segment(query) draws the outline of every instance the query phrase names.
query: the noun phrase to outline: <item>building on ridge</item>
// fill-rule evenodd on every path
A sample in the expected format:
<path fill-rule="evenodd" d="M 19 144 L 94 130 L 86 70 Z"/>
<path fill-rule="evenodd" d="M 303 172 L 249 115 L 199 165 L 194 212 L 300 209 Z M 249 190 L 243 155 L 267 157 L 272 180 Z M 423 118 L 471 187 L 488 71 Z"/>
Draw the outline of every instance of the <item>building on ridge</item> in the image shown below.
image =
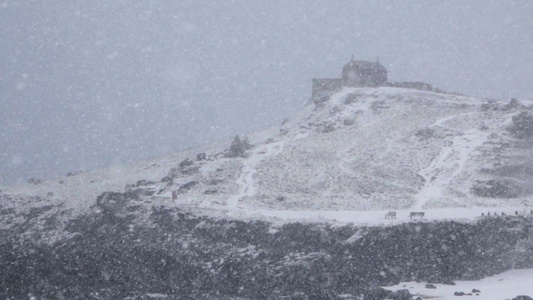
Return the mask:
<path fill-rule="evenodd" d="M 352 54 L 352 59 L 342 68 L 342 78 L 324 78 L 312 79 L 312 94 L 313 98 L 325 96 L 341 90 L 343 86 L 352 87 L 370 87 L 387 86 L 387 69 L 377 61 L 376 62 L 360 61 L 354 60 Z"/>

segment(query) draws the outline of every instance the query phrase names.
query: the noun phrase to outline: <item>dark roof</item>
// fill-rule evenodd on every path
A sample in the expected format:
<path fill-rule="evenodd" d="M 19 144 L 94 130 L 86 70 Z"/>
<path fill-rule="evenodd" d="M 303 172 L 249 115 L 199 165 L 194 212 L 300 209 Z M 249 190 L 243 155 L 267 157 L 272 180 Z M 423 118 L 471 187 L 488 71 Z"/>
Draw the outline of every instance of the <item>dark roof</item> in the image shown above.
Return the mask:
<path fill-rule="evenodd" d="M 343 68 L 343 70 L 355 68 L 358 69 L 380 69 L 386 71 L 386 68 L 377 61 L 376 62 L 360 61 L 352 60 L 346 64 Z"/>

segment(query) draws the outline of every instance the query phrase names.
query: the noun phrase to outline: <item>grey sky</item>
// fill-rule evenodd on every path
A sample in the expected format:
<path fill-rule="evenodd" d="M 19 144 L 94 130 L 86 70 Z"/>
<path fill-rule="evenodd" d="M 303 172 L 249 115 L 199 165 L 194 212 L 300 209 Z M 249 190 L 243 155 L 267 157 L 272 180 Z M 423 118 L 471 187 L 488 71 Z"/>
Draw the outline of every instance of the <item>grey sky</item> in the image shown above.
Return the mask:
<path fill-rule="evenodd" d="M 298 110 L 310 95 L 310 78 L 315 77 L 337 77 L 352 53 L 360 60 L 379 60 L 388 68 L 390 81 L 426 81 L 442 89 L 481 97 L 504 98 L 533 98 L 531 81 L 533 77 L 533 1 L 262 1 L 58 1 L 0 0 L 0 185 L 21 182 L 30 177 L 49 178 L 80 169 L 92 169 L 146 158 L 248 132 L 278 123 Z"/>

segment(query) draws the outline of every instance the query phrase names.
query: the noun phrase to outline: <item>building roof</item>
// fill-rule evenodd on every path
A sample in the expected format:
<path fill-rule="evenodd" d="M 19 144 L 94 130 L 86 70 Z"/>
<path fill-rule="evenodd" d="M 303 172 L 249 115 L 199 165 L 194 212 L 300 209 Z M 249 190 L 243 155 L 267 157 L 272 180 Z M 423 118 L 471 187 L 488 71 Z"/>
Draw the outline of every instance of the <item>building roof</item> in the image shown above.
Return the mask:
<path fill-rule="evenodd" d="M 375 69 L 382 70 L 386 71 L 386 68 L 378 61 L 374 62 L 362 61 L 353 60 L 353 57 L 352 60 L 346 64 L 343 68 L 343 71 L 349 69 Z"/>

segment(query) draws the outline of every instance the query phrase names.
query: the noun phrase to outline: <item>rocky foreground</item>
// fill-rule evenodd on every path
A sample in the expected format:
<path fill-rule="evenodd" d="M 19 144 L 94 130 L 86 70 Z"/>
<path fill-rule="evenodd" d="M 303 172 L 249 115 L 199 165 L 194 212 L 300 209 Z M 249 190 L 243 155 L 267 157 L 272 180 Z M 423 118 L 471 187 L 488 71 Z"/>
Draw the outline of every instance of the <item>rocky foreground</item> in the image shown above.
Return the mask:
<path fill-rule="evenodd" d="M 470 223 L 446 222 L 415 222 L 386 227 L 363 227 L 351 225 L 306 224 L 294 223 L 277 227 L 267 222 L 253 221 L 224 220 L 195 216 L 176 209 L 154 206 L 148 211 L 137 205 L 140 200 L 127 194 L 105 194 L 96 202 L 92 212 L 69 221 L 61 238 L 52 243 L 42 241 L 47 231 L 54 231 L 54 220 L 48 220 L 49 227 L 38 233 L 24 234 L 38 213 L 19 216 L 27 221 L 8 230 L 0 230 L 0 297 L 6 299 L 33 296 L 39 299 L 149 299 L 160 297 L 171 299 L 228 299 L 282 299 L 330 299 L 338 297 L 349 299 L 362 294 L 368 299 L 380 299 L 384 296 L 394 299 L 411 299 L 408 290 L 392 294 L 376 287 L 397 284 L 403 281 L 423 281 L 435 283 L 452 284 L 455 280 L 478 279 L 514 268 L 533 268 L 533 222 L 529 218 L 510 216 L 483 219 Z M 123 197 L 127 203 L 126 212 L 116 213 L 110 207 L 112 197 Z"/>

